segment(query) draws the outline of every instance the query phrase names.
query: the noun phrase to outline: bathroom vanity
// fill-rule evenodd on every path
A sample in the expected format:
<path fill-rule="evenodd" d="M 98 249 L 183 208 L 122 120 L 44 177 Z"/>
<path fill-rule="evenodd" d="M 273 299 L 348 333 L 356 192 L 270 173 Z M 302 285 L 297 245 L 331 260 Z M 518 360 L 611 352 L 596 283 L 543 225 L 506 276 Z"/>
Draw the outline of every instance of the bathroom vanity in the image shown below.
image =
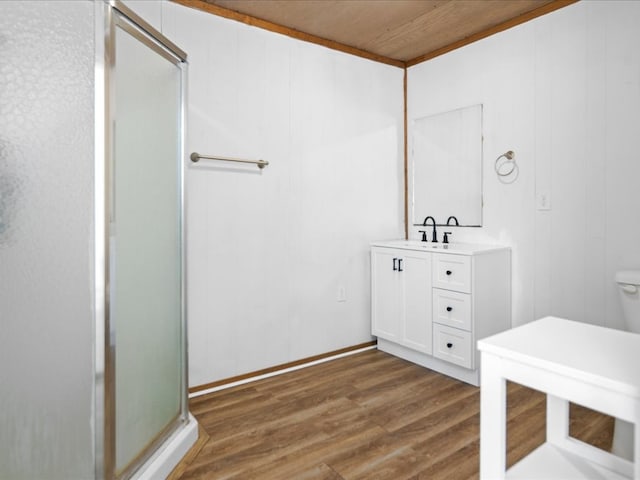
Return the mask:
<path fill-rule="evenodd" d="M 378 337 L 378 349 L 474 385 L 479 385 L 479 356 L 476 346 L 477 340 L 511 328 L 511 260 L 510 249 L 506 247 L 463 244 L 447 244 L 402 240 L 374 242 L 371 247 L 372 311 L 372 334 Z"/>

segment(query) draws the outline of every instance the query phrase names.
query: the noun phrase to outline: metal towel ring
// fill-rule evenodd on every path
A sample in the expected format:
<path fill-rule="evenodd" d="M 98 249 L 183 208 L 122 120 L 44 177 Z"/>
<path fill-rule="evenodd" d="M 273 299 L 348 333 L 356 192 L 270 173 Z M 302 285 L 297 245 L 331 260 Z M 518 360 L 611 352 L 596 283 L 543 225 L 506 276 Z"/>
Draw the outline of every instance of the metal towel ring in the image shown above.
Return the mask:
<path fill-rule="evenodd" d="M 497 175 L 501 177 L 505 177 L 511 175 L 517 167 L 515 160 L 515 153 L 511 150 L 502 154 L 496 158 L 494 168 Z M 504 165 L 510 165 L 511 168 L 503 169 Z M 506 161 L 500 162 L 501 157 Z"/>

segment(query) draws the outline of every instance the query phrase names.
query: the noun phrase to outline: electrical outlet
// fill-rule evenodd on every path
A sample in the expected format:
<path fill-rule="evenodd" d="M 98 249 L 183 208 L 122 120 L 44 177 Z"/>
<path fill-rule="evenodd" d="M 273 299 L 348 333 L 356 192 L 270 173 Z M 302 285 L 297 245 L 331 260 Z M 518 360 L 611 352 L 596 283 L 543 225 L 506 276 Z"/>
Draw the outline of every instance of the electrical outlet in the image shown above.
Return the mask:
<path fill-rule="evenodd" d="M 337 294 L 337 302 L 346 302 L 346 288 L 343 286 L 339 286 Z"/>
<path fill-rule="evenodd" d="M 537 194 L 536 199 L 537 210 L 551 210 L 551 198 L 549 192 L 541 192 Z"/>

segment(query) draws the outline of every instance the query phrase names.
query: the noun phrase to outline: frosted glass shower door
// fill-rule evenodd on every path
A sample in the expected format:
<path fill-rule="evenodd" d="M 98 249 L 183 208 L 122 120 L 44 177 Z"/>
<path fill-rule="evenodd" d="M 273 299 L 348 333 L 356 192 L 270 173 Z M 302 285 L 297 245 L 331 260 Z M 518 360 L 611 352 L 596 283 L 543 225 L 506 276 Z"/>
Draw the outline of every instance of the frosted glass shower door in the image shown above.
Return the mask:
<path fill-rule="evenodd" d="M 184 405 L 182 302 L 182 84 L 183 78 L 180 63 L 144 33 L 117 15 L 112 34 L 111 68 L 112 150 L 110 193 L 109 310 L 112 362 L 115 367 L 115 448 L 115 475 L 119 475 L 139 463 L 152 446 L 178 426 L 182 418 Z"/>

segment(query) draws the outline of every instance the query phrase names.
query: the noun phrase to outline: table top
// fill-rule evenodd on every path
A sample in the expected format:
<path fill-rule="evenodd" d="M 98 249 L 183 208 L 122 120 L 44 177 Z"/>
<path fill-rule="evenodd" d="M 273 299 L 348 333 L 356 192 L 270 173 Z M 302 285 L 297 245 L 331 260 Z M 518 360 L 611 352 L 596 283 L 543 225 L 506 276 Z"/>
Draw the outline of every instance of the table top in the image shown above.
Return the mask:
<path fill-rule="evenodd" d="M 633 397 L 640 398 L 640 334 L 633 333 L 554 317 L 546 317 L 478 341 L 479 350 L 493 355 L 557 373 L 578 380 L 596 385 Z"/>

